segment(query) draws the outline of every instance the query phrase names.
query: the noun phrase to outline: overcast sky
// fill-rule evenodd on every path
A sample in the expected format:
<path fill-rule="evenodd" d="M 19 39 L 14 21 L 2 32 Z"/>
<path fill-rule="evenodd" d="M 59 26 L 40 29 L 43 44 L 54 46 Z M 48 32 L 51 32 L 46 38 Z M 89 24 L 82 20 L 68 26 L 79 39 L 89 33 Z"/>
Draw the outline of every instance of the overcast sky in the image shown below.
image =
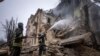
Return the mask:
<path fill-rule="evenodd" d="M 19 22 L 23 22 L 24 24 L 24 29 L 27 23 L 27 21 L 31 14 L 35 14 L 38 8 L 42 8 L 44 10 L 48 10 L 53 8 L 56 7 L 59 2 L 59 0 L 5 0 L 1 3 L 0 4 L 0 22 L 3 22 L 4 24 L 5 20 L 5 19 L 9 19 L 8 20 L 12 18 L 12 16 L 15 20 L 17 17 Z M 4 39 L 4 32 L 1 30 L 3 29 L 0 24 L 0 32 L 1 36 L 0 34 L 0 39 Z"/>

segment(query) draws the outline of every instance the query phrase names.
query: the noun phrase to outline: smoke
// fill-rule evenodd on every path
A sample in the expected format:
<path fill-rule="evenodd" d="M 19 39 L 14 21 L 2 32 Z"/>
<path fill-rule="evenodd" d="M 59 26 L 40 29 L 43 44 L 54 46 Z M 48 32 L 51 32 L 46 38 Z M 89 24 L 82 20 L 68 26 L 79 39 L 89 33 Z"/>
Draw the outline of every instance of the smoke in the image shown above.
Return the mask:
<path fill-rule="evenodd" d="M 96 4 L 96 5 L 100 6 L 100 1 L 98 0 L 91 0 L 91 2 Z"/>
<path fill-rule="evenodd" d="M 75 20 L 74 15 L 74 10 L 78 7 L 79 7 L 80 2 L 81 4 L 81 0 L 60 0 L 60 2 L 57 6 L 57 7 L 53 9 L 53 14 L 56 16 L 60 16 L 60 20 L 59 18 L 58 21 L 54 23 L 54 25 L 48 30 L 56 29 L 57 30 L 61 30 L 69 28 L 68 29 L 70 28 L 70 30 L 75 29 L 78 25 L 77 23 L 78 21 L 79 20 Z"/>
<path fill-rule="evenodd" d="M 60 16 L 65 17 L 67 15 L 72 15 L 72 17 L 74 13 L 73 13 L 76 7 L 77 8 L 81 2 L 80 0 L 60 0 L 60 2 L 57 6 L 57 7 L 53 9 L 53 14 L 56 16 Z"/>
<path fill-rule="evenodd" d="M 70 16 L 65 19 L 60 20 L 54 23 L 54 25 L 48 30 L 69 30 L 70 31 L 76 28 L 78 25 L 77 21 L 79 20 L 75 21 L 77 20 L 75 20 Z"/>
<path fill-rule="evenodd" d="M 62 30 L 63 28 L 67 28 L 68 26 L 68 24 L 70 24 L 72 20 L 66 19 L 62 19 L 64 20 L 58 20 L 60 21 L 56 22 L 55 23 L 50 29 L 50 30 L 54 29 L 58 30 Z"/>

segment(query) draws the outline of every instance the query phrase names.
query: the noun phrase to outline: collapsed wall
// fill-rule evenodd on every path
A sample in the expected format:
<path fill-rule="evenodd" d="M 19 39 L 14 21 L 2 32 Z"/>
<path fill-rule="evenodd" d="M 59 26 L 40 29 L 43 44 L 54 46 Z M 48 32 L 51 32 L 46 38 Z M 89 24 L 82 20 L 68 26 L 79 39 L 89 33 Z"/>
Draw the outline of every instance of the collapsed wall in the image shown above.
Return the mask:
<path fill-rule="evenodd" d="M 90 1 L 88 0 L 89 1 L 85 0 L 84 1 L 82 0 L 61 0 L 61 2 L 56 8 L 52 9 L 48 12 L 43 11 L 42 9 L 38 9 L 35 15 L 31 15 L 31 16 L 28 21 L 27 25 L 26 29 L 27 27 L 26 33 L 27 39 L 26 43 L 28 43 L 27 47 L 28 46 L 29 47 L 33 46 L 37 46 L 37 48 L 39 44 L 38 43 L 38 34 L 41 32 L 47 33 L 46 34 L 47 41 L 46 39 L 47 52 L 46 50 L 47 54 L 45 55 L 50 56 L 65 56 L 63 55 L 68 56 L 98 56 L 100 55 L 99 52 L 92 48 L 88 47 L 87 48 L 87 44 L 89 46 L 93 45 L 92 43 L 91 36 L 92 34 L 90 30 L 89 29 L 89 23 L 87 24 L 88 21 L 86 16 L 85 9 L 85 5 L 88 3 L 85 3 Z M 36 56 L 36 52 L 32 52 L 34 56 Z M 60 46 L 58 45 L 63 45 L 63 48 L 62 46 L 58 47 Z M 88 51 L 89 53 L 89 54 L 87 53 Z M 37 51 L 38 53 L 38 48 Z"/>

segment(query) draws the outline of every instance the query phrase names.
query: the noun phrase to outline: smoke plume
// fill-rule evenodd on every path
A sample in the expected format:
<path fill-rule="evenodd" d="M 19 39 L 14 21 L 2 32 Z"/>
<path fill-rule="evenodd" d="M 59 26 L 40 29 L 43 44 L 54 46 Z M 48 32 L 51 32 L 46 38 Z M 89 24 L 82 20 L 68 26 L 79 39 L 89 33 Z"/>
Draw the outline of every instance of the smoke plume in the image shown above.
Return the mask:
<path fill-rule="evenodd" d="M 79 6 L 80 2 L 80 0 L 61 0 L 59 4 L 58 4 L 56 8 L 53 9 L 53 14 L 57 16 L 60 16 L 65 17 L 67 15 L 73 15 L 73 13 L 76 7 L 77 8 Z"/>
<path fill-rule="evenodd" d="M 61 0 L 57 7 L 53 9 L 53 14 L 56 16 L 60 16 L 61 18 L 56 22 L 55 23 L 50 29 L 51 31 L 51 29 L 62 30 L 63 28 L 67 29 L 68 28 L 73 29 L 78 25 L 77 22 L 79 20 L 75 20 L 74 17 L 74 10 L 78 7 L 81 2 L 80 0 Z"/>
<path fill-rule="evenodd" d="M 78 20 L 75 20 L 70 16 L 65 19 L 60 20 L 54 23 L 54 25 L 48 30 L 69 30 L 70 31 L 74 29 L 78 26 L 78 22 L 77 24 Z"/>

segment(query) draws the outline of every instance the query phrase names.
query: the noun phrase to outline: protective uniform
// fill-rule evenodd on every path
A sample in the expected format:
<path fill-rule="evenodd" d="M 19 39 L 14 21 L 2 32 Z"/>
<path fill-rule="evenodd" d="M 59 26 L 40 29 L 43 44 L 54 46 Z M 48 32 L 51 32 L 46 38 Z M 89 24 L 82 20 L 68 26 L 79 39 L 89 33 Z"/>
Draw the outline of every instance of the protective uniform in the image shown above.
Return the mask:
<path fill-rule="evenodd" d="M 15 32 L 16 32 L 15 37 L 13 41 L 13 48 L 10 55 L 13 56 L 20 56 L 21 49 L 22 45 L 22 41 L 23 33 L 23 24 L 22 23 L 18 23 L 18 27 Z"/>
<path fill-rule="evenodd" d="M 40 33 L 39 36 L 39 56 L 45 55 L 46 49 L 45 41 L 46 37 L 44 33 Z"/>

